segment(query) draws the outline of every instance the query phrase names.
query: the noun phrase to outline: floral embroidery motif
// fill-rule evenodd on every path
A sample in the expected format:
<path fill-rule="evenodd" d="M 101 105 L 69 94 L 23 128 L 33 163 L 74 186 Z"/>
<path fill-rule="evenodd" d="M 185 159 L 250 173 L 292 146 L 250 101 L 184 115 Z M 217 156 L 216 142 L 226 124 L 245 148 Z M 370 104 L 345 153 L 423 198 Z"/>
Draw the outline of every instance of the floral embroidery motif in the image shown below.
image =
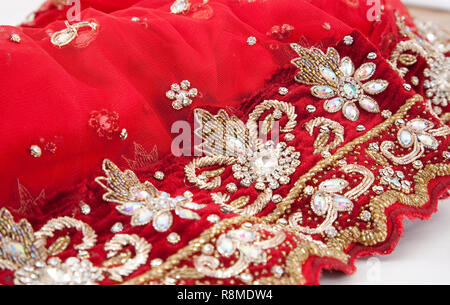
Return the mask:
<path fill-rule="evenodd" d="M 227 278 L 239 275 L 247 269 L 251 263 L 264 264 L 267 260 L 267 253 L 263 251 L 276 247 L 285 241 L 286 235 L 283 231 L 277 230 L 272 227 L 261 225 L 254 225 L 250 227 L 244 225 L 239 229 L 230 231 L 218 237 L 216 244 L 216 250 L 222 257 L 229 258 L 233 256 L 238 252 L 237 262 L 227 268 L 220 268 L 221 263 L 216 257 L 207 255 L 202 255 L 194 258 L 194 265 L 198 272 L 206 276 L 218 278 Z M 267 231 L 273 234 L 271 238 L 263 240 L 259 230 Z M 241 277 L 244 282 L 251 280 L 245 273 Z"/>
<path fill-rule="evenodd" d="M 383 155 L 398 164 L 408 164 L 416 160 L 422 156 L 426 148 L 436 150 L 439 144 L 435 137 L 436 136 L 444 136 L 450 133 L 450 128 L 445 126 L 437 129 L 431 129 L 435 126 L 432 122 L 424 119 L 413 119 L 405 124 L 403 120 L 399 122 L 401 126 L 397 134 L 397 139 L 401 147 L 406 148 L 412 147 L 412 151 L 406 155 L 399 157 L 392 154 L 389 150 L 394 148 L 395 144 L 391 141 L 385 141 L 381 143 L 380 148 Z"/>
<path fill-rule="evenodd" d="M 405 176 L 403 172 L 401 171 L 395 171 L 391 168 L 383 168 L 385 169 L 380 169 L 379 173 L 381 178 L 380 179 L 381 184 L 390 187 L 395 190 L 401 191 L 407 194 L 410 193 L 411 189 L 411 182 L 407 180 L 405 180 Z"/>
<path fill-rule="evenodd" d="M 253 183 L 256 190 L 263 191 L 252 205 L 235 207 L 228 205 L 231 211 L 238 212 L 244 215 L 254 215 L 258 213 L 267 205 L 272 195 L 272 190 L 278 189 L 281 184 L 287 184 L 290 180 L 289 176 L 295 172 L 295 168 L 300 165 L 300 153 L 284 142 L 276 144 L 270 140 L 265 142 L 258 136 L 260 132 L 266 135 L 278 128 L 279 121 L 285 113 L 288 119 L 285 125 L 278 130 L 284 133 L 289 133 L 296 125 L 296 119 L 295 108 L 290 104 L 274 100 L 267 100 L 256 106 L 250 116 L 246 125 L 236 117 L 230 116 L 222 108 L 215 116 L 202 109 L 195 109 L 194 114 L 196 122 L 199 126 L 194 133 L 202 139 L 202 143 L 195 147 L 208 156 L 195 159 L 185 166 L 185 174 L 190 183 L 196 184 L 199 188 L 211 190 L 221 186 L 221 175 L 224 170 L 206 171 L 197 176 L 196 171 L 205 167 L 218 166 L 231 166 L 234 178 L 240 180 L 240 184 L 245 187 L 250 187 Z M 263 122 L 259 122 L 259 118 L 271 108 L 275 109 L 266 115 Z M 223 205 L 229 198 L 223 200 L 215 196 L 216 201 Z M 244 200 L 233 201 L 233 203 L 243 203 Z"/>
<path fill-rule="evenodd" d="M 401 41 L 397 44 L 391 55 L 390 62 L 392 66 L 398 70 L 401 77 L 405 77 L 408 72 L 407 66 L 414 65 L 417 61 L 416 54 L 422 56 L 428 64 L 428 68 L 424 69 L 423 74 L 425 78 L 423 85 L 430 110 L 437 115 L 441 114 L 442 108 L 447 106 L 450 100 L 450 57 L 445 57 L 446 49 L 445 45 L 448 41 L 448 33 L 446 41 L 443 37 L 443 43 L 439 44 L 434 41 L 437 36 L 429 32 L 429 27 L 422 25 L 418 26 L 424 39 L 415 34 L 410 27 L 405 24 L 405 18 L 400 16 L 396 12 L 397 25 L 401 34 L 410 40 Z M 398 62 L 404 65 L 404 67 L 399 67 Z M 411 51 L 413 54 L 406 53 Z"/>
<path fill-rule="evenodd" d="M 192 104 L 192 98 L 196 97 L 198 93 L 198 89 L 194 88 L 189 89 L 191 85 L 188 80 L 184 80 L 179 84 L 175 83 L 171 85 L 171 90 L 166 92 L 166 97 L 172 101 L 173 99 L 172 106 L 175 110 L 179 110 Z"/>
<path fill-rule="evenodd" d="M 95 284 L 104 279 L 104 274 L 108 274 L 111 280 L 122 281 L 122 276 L 128 276 L 146 262 L 152 246 L 136 235 L 117 235 L 110 241 L 105 244 L 105 249 L 111 258 L 127 245 L 133 246 L 135 250 L 135 256 L 122 261 L 114 267 L 96 267 L 89 260 L 70 257 L 64 262 L 55 255 L 65 250 L 68 244 L 66 237 L 58 239 L 46 249 L 47 239 L 54 236 L 55 231 L 73 228 L 83 233 L 82 243 L 73 247 L 79 251 L 79 255 L 93 247 L 96 243 L 97 237 L 92 228 L 81 221 L 68 217 L 53 218 L 38 231 L 34 232 L 30 224 L 24 219 L 16 223 L 8 210 L 3 207 L 0 211 L 0 268 L 14 270 L 14 284 L 43 284 L 84 285 Z"/>
<path fill-rule="evenodd" d="M 327 112 L 334 113 L 342 110 L 344 116 L 351 121 L 356 121 L 359 117 L 360 112 L 354 103 L 358 102 L 361 108 L 371 113 L 377 113 L 381 111 L 377 102 L 366 94 L 375 95 L 381 93 L 388 87 L 389 83 L 380 79 L 368 81 L 375 73 L 376 69 L 376 65 L 372 62 L 364 63 L 355 71 L 355 67 L 353 62 L 348 56 L 341 59 L 339 53 L 333 48 L 328 48 L 327 53 L 323 53 L 320 49 L 313 47 L 309 49 L 304 48 L 297 44 L 291 44 L 292 49 L 301 57 L 296 58 L 291 61 L 296 67 L 300 69 L 295 78 L 296 81 L 303 84 L 312 85 L 311 94 L 316 97 L 321 99 L 325 99 L 324 108 Z"/>
<path fill-rule="evenodd" d="M 119 129 L 119 125 L 118 123 L 119 117 L 118 113 L 109 111 L 105 109 L 98 111 L 92 111 L 90 115 L 89 126 L 96 130 L 99 137 L 104 137 L 111 141 L 114 135 Z"/>
<path fill-rule="evenodd" d="M 298 212 L 291 215 L 289 219 L 289 224 L 301 232 L 308 234 L 316 234 L 324 232 L 333 238 L 336 233 L 333 224 L 338 216 L 338 212 L 351 211 L 353 208 L 353 204 L 352 199 L 356 199 L 367 190 L 368 190 L 375 180 L 373 173 L 366 168 L 356 164 L 344 164 L 341 169 L 346 173 L 350 173 L 355 172 L 363 175 L 363 179 L 359 185 L 348 191 L 343 195 L 339 195 L 343 190 L 349 186 L 348 181 L 338 178 L 326 180 L 321 183 L 316 191 L 313 190 L 311 198 L 311 208 L 316 215 L 321 216 L 325 215 L 325 219 L 320 225 L 315 228 L 309 228 L 298 225 L 302 220 L 302 213 Z"/>
<path fill-rule="evenodd" d="M 290 182 L 289 176 L 295 172 L 296 167 L 300 165 L 300 152 L 295 152 L 295 148 L 282 142 L 275 145 L 271 140 L 263 144 L 259 143 L 253 146 L 254 148 L 246 155 L 242 155 L 238 156 L 237 161 L 232 167 L 234 179 L 240 180 L 240 184 L 245 187 L 250 187 L 251 183 L 255 183 L 255 189 L 259 190 L 263 190 L 268 187 L 274 190 Z"/>
<path fill-rule="evenodd" d="M 173 221 L 172 210 L 175 214 L 184 219 L 196 220 L 200 219 L 200 215 L 190 210 L 198 210 L 207 206 L 192 202 L 192 197 L 178 196 L 172 199 L 168 193 L 159 191 L 148 181 L 141 183 L 134 173 L 130 170 L 120 171 L 118 167 L 106 158 L 103 163 L 103 167 L 106 177 L 98 177 L 94 180 L 103 187 L 107 192 L 102 196 L 105 201 L 117 203 L 116 209 L 123 215 L 131 216 L 131 226 L 142 226 L 152 222 L 154 229 L 159 232 L 166 232 L 172 225 Z"/>

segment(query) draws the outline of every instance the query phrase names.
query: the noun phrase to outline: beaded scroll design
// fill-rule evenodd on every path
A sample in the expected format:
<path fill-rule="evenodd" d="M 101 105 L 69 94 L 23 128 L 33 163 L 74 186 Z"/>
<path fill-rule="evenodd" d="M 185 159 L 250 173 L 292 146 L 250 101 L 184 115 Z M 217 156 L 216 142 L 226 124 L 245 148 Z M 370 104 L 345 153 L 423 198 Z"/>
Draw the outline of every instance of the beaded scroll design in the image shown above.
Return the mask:
<path fill-rule="evenodd" d="M 106 242 L 104 247 L 108 258 L 112 259 L 121 254 L 121 250 L 128 246 L 133 246 L 135 254 L 133 257 L 129 256 L 113 266 L 96 267 L 87 258 L 89 249 L 95 246 L 97 239 L 95 231 L 87 224 L 79 220 L 68 217 L 61 217 L 52 219 L 45 224 L 39 231 L 35 232 L 29 222 L 22 218 L 17 224 L 8 210 L 3 207 L 0 211 L 0 268 L 14 271 L 14 283 L 19 285 L 56 284 L 92 285 L 101 281 L 107 276 L 112 280 L 122 282 L 124 277 L 128 276 L 145 263 L 151 250 L 151 245 L 144 239 L 137 235 L 117 234 L 110 241 Z M 72 246 L 78 253 L 78 257 L 69 257 L 64 262 L 56 255 L 68 249 L 71 237 L 63 236 L 57 239 L 47 248 L 47 239 L 54 237 L 55 232 L 65 229 L 74 229 L 81 232 L 83 236 L 80 244 Z"/>

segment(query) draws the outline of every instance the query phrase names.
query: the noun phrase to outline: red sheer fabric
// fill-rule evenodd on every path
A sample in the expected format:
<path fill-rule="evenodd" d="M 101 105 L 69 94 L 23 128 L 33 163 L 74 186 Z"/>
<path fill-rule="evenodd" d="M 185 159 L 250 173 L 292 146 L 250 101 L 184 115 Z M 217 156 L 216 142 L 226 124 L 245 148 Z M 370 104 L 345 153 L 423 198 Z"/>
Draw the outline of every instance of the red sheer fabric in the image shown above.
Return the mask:
<path fill-rule="evenodd" d="M 166 283 L 164 278 L 152 277 L 149 261 L 160 259 L 164 261 L 191 245 L 190 241 L 203 235 L 215 225 L 207 217 L 213 214 L 224 220 L 249 216 L 225 211 L 211 200 L 212 192 L 226 193 L 225 185 L 232 183 L 239 185 L 230 164 L 208 168 L 213 170 L 221 167 L 221 185 L 214 192 L 189 182 L 185 166 L 194 160 L 194 156 L 176 157 L 171 154 L 172 139 L 178 135 L 170 130 L 176 121 L 186 121 L 194 129 L 194 109 L 203 108 L 215 116 L 221 108 L 245 123 L 255 108 L 265 100 L 281 100 L 292 106 L 296 114 L 296 126 L 291 132 L 295 138 L 290 145 L 301 152 L 301 163 L 277 192 L 283 198 L 295 198 L 288 208 L 279 213 L 279 205 L 272 200 L 249 221 L 256 223 L 272 215 L 301 213 L 304 225 L 313 228 L 325 220 L 311 212 L 310 198 L 293 189 L 302 183 L 312 183 L 317 191 L 320 183 L 345 174 L 337 164 L 331 163 L 318 174 L 314 169 L 328 159 L 314 151 L 317 128 L 312 133 L 303 127 L 313 118 L 320 117 L 335 121 L 346 131 L 344 141 L 329 151 L 347 162 L 367 167 L 377 180 L 384 163 L 367 155 L 370 142 L 396 141 L 401 119 L 423 118 L 440 131 L 437 148 L 422 153 L 422 167 L 391 162 L 391 166 L 403 171 L 416 189 L 410 193 L 419 195 L 410 200 L 406 192 L 381 211 L 376 223 L 361 222 L 361 214 L 377 194 L 369 187 L 353 203 L 353 210 L 338 215 L 337 233 L 348 229 L 354 239 L 344 246 L 324 233 L 310 234 L 317 243 L 334 243 L 333 255 L 311 250 L 305 260 L 294 263 L 298 277 L 291 276 L 286 283 L 318 283 L 320 270 L 327 267 L 352 272 L 354 260 L 357 256 L 391 252 L 401 233 L 401 220 L 403 216 L 427 218 L 436 210 L 437 200 L 448 187 L 448 160 L 445 156 L 449 143 L 442 123 L 415 94 L 426 95 L 422 88 L 404 89 L 405 81 L 387 61 L 396 44 L 404 38 L 399 34 L 395 13 L 407 17 L 406 22 L 412 24 L 405 7 L 397 0 L 383 1 L 384 9 L 380 22 L 368 21 L 365 1 L 280 0 L 264 1 L 212 0 L 184 14 L 171 14 L 170 9 L 173 2 L 165 0 L 124 1 L 81 0 L 81 21 L 88 21 L 98 26 L 80 28 L 77 37 L 67 45 L 58 47 L 50 42 L 54 33 L 66 29 L 64 22 L 68 8 L 59 9 L 48 1 L 36 14 L 35 20 L 20 27 L 0 27 L 0 103 L 1 123 L 0 203 L 13 213 L 15 221 L 25 217 L 36 231 L 53 218 L 67 216 L 80 220 L 92 227 L 98 236 L 98 243 L 90 249 L 90 261 L 99 267 L 106 260 L 105 244 L 115 236 L 110 229 L 117 221 L 124 224 L 124 233 L 136 235 L 153 245 L 146 263 L 123 277 L 136 283 Z M 380 109 L 404 116 L 373 134 L 389 117 L 361 110 L 359 121 L 346 120 L 341 111 L 325 112 L 321 100 L 311 95 L 311 86 L 297 83 L 293 78 L 299 70 L 289 62 L 299 56 L 289 47 L 292 42 L 306 48 L 317 47 L 324 51 L 335 46 L 341 58 L 350 57 L 356 68 L 370 61 L 367 54 L 377 54 L 371 61 L 378 67 L 372 79 L 383 79 L 389 83 L 388 89 L 375 96 Z M 100 167 L 106 157 L 122 170 L 133 169 L 141 182 L 148 181 L 174 198 L 188 190 L 193 193 L 195 202 L 207 206 L 198 212 L 199 219 L 194 221 L 175 217 L 170 231 L 159 234 L 152 225 L 130 226 L 130 218 L 114 208 L 115 204 L 102 199 L 105 192 L 93 179 L 103 174 Z M 286 242 L 271 252 L 272 259 L 263 264 L 255 264 L 248 268 L 255 279 L 277 266 L 277 262 L 285 260 L 299 238 L 295 233 L 285 228 Z M 190 106 L 175 110 L 166 94 L 173 84 L 188 80 L 198 93 Z M 248 196 L 251 203 L 262 194 L 254 188 L 239 188 L 231 197 Z M 207 277 L 208 282 L 230 284 L 247 282 L 242 277 L 232 276 L 226 278 Z M 193 268 L 195 264 L 193 255 L 181 258 L 179 267 Z M 409 76 L 424 71 L 427 63 L 419 58 L 417 66 L 409 71 Z M 2 271 L 0 278 L 7 284 L 14 282 L 14 272 Z M 169 232 L 180 232 L 181 241 L 173 244 L 167 242 Z M 76 250 L 67 249 L 58 255 L 62 259 L 78 255 Z M 80 209 L 80 202 L 88 203 L 92 212 L 86 216 Z M 363 239 L 364 231 L 374 230 L 375 241 Z M 397 145 L 392 151 L 397 155 L 406 155 L 409 151 Z M 158 169 L 166 175 L 161 182 L 153 176 Z M 9 39 L 14 33 L 21 36 L 20 44 Z M 290 93 L 285 96 L 279 94 L 279 87 L 286 87 Z M 71 243 L 81 243 L 80 233 L 76 233 Z M 197 279 L 187 277 L 182 283 L 195 284 Z M 357 178 L 350 181 L 349 188 L 358 188 Z M 366 134 L 371 136 L 359 144 L 352 144 Z M 98 282 L 109 284 L 117 282 L 108 277 Z M 352 44 L 343 43 L 343 38 L 350 35 Z M 313 115 L 306 107 L 312 105 L 316 108 Z M 403 105 L 412 99 L 417 99 L 407 108 Z M 52 244 L 57 238 L 52 236 L 45 244 Z M 420 174 L 423 167 L 433 174 Z M 439 164 L 443 169 L 434 169 L 433 164 Z M 339 147 L 352 147 L 342 152 Z M 260 120 L 269 120 L 266 113 Z M 279 123 L 288 124 L 284 117 Z M 274 226 L 276 219 L 267 222 Z"/>

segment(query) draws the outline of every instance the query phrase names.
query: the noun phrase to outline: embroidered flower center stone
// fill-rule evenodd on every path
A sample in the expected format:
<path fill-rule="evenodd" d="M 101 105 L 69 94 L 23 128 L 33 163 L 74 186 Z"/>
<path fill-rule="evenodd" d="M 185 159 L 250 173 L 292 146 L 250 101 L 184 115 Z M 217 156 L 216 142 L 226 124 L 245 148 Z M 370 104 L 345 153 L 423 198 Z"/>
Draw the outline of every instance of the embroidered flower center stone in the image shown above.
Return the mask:
<path fill-rule="evenodd" d="M 295 152 L 292 146 L 287 147 L 286 143 L 282 142 L 276 145 L 272 141 L 268 141 L 254 151 L 250 151 L 246 156 L 242 155 L 238 157 L 238 162 L 232 167 L 235 178 L 240 180 L 241 185 L 248 187 L 254 182 L 256 182 L 255 189 L 262 190 L 266 189 L 267 185 L 272 189 L 277 189 L 282 184 L 287 184 L 290 180 L 289 176 L 294 173 L 296 168 L 300 163 L 299 158 L 301 153 Z"/>

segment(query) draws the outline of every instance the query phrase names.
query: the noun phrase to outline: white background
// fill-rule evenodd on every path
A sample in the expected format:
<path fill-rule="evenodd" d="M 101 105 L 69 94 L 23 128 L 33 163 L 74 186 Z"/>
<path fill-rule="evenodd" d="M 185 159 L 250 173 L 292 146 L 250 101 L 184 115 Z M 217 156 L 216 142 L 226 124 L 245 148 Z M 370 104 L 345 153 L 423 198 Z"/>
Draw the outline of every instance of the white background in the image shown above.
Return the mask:
<path fill-rule="evenodd" d="M 436 283 L 445 284 L 450 284 L 450 199 L 439 204 L 439 212 L 433 215 L 431 221 L 413 221 L 405 220 L 404 237 L 400 239 L 399 243 L 395 251 L 391 255 L 360 259 L 356 261 L 357 271 L 352 275 L 345 275 L 336 272 L 332 273 L 326 272 L 320 281 L 324 284 L 432 284 Z M 0 24 L 15 25 L 25 20 L 28 14 L 40 6 L 43 0 L 1 0 L 0 5 Z M 404 0 L 405 3 L 413 3 L 423 5 L 437 6 L 443 9 L 450 10 L 450 0 Z"/>

